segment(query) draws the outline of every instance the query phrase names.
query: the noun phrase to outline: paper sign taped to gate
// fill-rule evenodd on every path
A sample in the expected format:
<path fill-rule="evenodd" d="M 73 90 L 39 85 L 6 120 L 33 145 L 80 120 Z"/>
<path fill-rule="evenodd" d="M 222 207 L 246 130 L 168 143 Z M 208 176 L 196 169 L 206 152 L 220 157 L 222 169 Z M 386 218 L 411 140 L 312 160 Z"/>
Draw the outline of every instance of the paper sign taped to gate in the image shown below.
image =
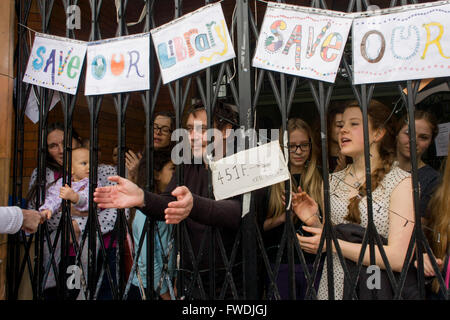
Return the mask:
<path fill-rule="evenodd" d="M 175 80 L 187 75 L 228 60 L 234 58 L 235 54 L 226 23 L 220 3 L 208 5 L 182 17 L 155 29 L 151 30 L 153 41 L 161 72 L 162 78 L 164 84 Z"/>
<path fill-rule="evenodd" d="M 264 145 L 239 152 L 231 156 L 210 163 L 212 174 L 212 178 L 214 195 L 216 200 L 226 199 L 231 197 L 249 192 L 284 181 L 289 179 L 289 171 L 278 141 L 274 141 Z"/>

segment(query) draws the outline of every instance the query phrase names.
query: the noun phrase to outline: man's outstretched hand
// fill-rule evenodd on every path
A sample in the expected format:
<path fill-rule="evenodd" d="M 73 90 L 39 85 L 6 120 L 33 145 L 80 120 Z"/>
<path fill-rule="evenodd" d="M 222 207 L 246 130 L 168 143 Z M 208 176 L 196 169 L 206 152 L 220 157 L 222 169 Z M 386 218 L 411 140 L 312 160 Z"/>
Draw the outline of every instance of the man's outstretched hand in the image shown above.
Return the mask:
<path fill-rule="evenodd" d="M 107 178 L 113 182 L 117 182 L 117 185 L 96 188 L 94 195 L 94 200 L 98 205 L 99 208 L 123 208 L 140 207 L 144 206 L 144 191 L 135 184 L 129 180 L 118 176 L 112 176 Z M 185 186 L 179 186 L 173 190 L 172 195 L 178 200 L 170 202 L 164 212 L 165 214 L 165 219 L 167 224 L 177 224 L 188 217 L 193 207 L 193 196 L 189 189 Z"/>
<path fill-rule="evenodd" d="M 189 189 L 185 186 L 179 186 L 173 190 L 172 195 L 178 199 L 173 201 L 168 204 L 168 208 L 165 209 L 165 216 L 166 224 L 177 224 L 188 217 L 192 209 L 193 205 L 193 198 L 192 194 Z"/>
<path fill-rule="evenodd" d="M 99 187 L 95 189 L 94 196 L 94 200 L 98 205 L 99 208 L 123 208 L 140 207 L 144 205 L 144 191 L 135 184 L 129 180 L 118 176 L 111 176 L 107 179 L 118 184 L 113 186 Z"/>

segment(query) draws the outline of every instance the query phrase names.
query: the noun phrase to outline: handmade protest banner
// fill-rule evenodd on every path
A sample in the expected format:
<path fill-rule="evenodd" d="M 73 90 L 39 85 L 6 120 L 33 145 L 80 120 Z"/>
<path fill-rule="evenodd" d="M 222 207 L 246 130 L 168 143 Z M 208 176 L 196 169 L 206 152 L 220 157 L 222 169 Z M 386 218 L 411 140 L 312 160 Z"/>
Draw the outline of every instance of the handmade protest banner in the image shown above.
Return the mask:
<path fill-rule="evenodd" d="M 29 58 L 23 81 L 32 84 L 74 95 L 77 90 L 80 75 L 83 64 L 86 51 L 86 43 L 82 41 L 38 33 L 36 33 L 32 49 Z"/>
<path fill-rule="evenodd" d="M 147 90 L 150 88 L 149 52 L 150 42 L 150 33 L 140 34 L 109 39 L 89 43 L 87 51 L 87 65 L 86 76 L 85 95 L 94 95 L 134 91 Z"/>
<path fill-rule="evenodd" d="M 352 21 L 352 17 L 346 17 L 345 13 L 316 9 L 290 5 L 268 3 L 252 64 L 255 67 L 334 83 Z"/>
<path fill-rule="evenodd" d="M 216 200 L 221 200 L 262 188 L 289 179 L 289 171 L 278 141 L 274 141 L 257 147 L 242 151 L 230 156 L 209 163 L 212 171 L 212 176 L 213 190 Z"/>
<path fill-rule="evenodd" d="M 352 41 L 354 68 L 354 84 L 359 84 L 442 77 L 450 75 L 450 4 L 440 5 L 432 3 L 417 5 L 410 5 L 397 8 L 397 13 L 385 14 L 392 11 L 386 9 L 377 11 L 375 16 L 356 18 L 353 23 Z"/>
<path fill-rule="evenodd" d="M 164 84 L 219 63 L 226 61 L 235 57 L 234 49 L 231 42 L 226 23 L 220 3 L 215 3 L 201 8 L 155 29 L 151 30 L 153 41 L 161 72 L 162 78 Z"/>

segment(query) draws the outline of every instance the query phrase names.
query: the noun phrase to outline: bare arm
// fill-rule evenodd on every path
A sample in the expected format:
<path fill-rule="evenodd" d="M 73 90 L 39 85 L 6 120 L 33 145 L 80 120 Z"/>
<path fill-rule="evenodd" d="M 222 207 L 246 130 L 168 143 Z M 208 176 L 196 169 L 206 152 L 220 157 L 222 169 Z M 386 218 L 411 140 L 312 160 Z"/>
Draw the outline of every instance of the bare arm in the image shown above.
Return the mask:
<path fill-rule="evenodd" d="M 394 271 L 400 272 L 403 266 L 409 244 L 415 223 L 407 222 L 407 220 L 414 222 L 414 215 L 411 178 L 406 178 L 394 189 L 391 195 L 389 221 L 390 225 L 388 239 L 388 245 L 383 247 L 391 267 Z M 358 260 L 361 248 L 361 244 L 357 244 L 339 240 L 339 244 L 345 257 L 355 262 L 359 261 Z M 377 246 L 375 250 L 376 259 L 376 263 L 382 270 L 386 268 Z M 364 265 L 370 265 L 369 250 L 366 250 L 363 262 Z"/>

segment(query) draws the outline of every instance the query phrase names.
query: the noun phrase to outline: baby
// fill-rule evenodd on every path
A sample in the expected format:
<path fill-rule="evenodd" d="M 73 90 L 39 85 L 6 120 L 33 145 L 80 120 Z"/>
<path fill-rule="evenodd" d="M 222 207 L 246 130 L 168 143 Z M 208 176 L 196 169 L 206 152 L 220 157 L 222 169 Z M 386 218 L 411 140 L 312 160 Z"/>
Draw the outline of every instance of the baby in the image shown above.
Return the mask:
<path fill-rule="evenodd" d="M 89 183 L 89 150 L 83 147 L 72 150 L 72 187 L 67 186 L 69 185 L 62 186 L 63 179 L 61 178 L 53 185 L 49 187 L 46 193 L 45 203 L 39 208 L 40 212 L 46 215 L 48 219 L 59 211 L 62 203 L 62 199 L 70 201 L 79 212 L 84 212 L 88 211 Z M 86 223 L 86 217 L 78 216 L 72 216 L 72 222 L 78 238 L 80 231 Z"/>

